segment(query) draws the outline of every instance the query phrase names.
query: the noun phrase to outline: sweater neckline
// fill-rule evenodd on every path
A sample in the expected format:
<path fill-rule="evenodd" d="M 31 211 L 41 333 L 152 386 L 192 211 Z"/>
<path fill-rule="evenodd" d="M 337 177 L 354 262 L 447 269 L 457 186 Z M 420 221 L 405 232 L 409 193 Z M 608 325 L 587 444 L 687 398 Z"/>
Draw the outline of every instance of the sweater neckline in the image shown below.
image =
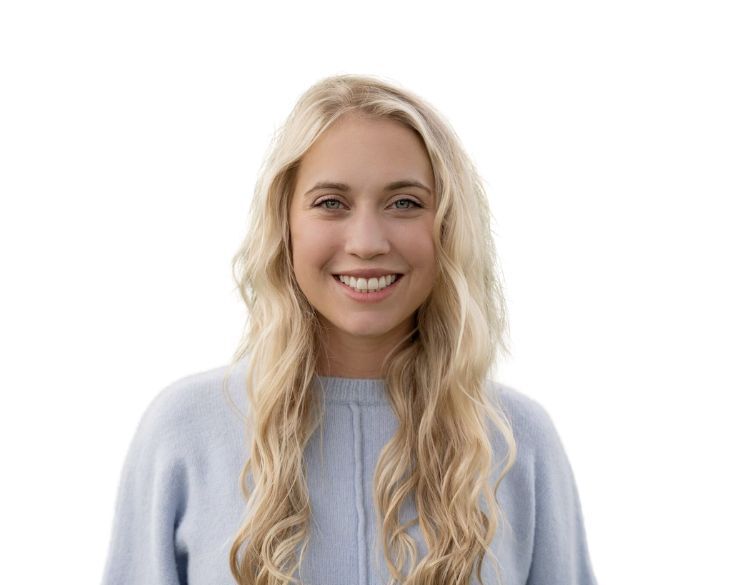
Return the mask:
<path fill-rule="evenodd" d="M 386 387 L 384 379 L 356 378 L 348 378 L 316 375 L 316 386 L 323 389 L 326 403 L 344 403 L 375 404 L 390 405 Z"/>

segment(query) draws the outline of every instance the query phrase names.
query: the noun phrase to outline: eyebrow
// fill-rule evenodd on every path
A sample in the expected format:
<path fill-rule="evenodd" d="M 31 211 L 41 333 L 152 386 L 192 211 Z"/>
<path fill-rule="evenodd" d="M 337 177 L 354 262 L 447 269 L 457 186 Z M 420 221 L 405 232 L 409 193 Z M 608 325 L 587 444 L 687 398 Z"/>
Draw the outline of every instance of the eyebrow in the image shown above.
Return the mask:
<path fill-rule="evenodd" d="M 415 187 L 423 189 L 428 193 L 431 194 L 431 190 L 421 182 L 414 180 L 403 179 L 389 183 L 384 189 L 385 192 L 399 189 L 407 187 Z M 310 189 L 303 194 L 305 196 L 316 190 L 323 189 L 334 189 L 344 191 L 349 191 L 350 189 L 347 184 L 328 181 L 322 181 L 317 183 Z"/>

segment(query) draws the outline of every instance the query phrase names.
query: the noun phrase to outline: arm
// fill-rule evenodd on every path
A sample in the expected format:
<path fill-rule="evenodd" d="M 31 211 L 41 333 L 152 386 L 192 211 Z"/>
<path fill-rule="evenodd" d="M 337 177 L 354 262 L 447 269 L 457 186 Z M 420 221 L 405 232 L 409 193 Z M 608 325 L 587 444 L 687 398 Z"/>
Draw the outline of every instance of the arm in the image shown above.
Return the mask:
<path fill-rule="evenodd" d="M 183 458 L 177 454 L 177 425 L 168 401 L 171 392 L 163 391 L 150 405 L 141 419 L 124 462 L 118 489 L 111 537 L 102 581 L 103 585 L 182 585 L 186 584 L 186 554 L 176 546 L 175 533 L 186 503 L 186 470 Z"/>
<path fill-rule="evenodd" d="M 546 411 L 536 403 L 535 422 L 534 426 L 537 433 L 534 467 L 534 491 L 535 523 L 533 557 L 527 585 L 597 585 L 589 555 L 580 500 L 572 469 L 558 433 Z"/>

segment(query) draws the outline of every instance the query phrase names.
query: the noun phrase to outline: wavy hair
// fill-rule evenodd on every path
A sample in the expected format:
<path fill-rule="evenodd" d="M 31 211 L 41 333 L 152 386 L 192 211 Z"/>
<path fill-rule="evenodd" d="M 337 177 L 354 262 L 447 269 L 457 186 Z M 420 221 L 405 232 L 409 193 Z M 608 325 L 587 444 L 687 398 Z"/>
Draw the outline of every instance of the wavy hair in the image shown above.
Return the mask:
<path fill-rule="evenodd" d="M 259 173 L 252 202 L 249 229 L 232 262 L 233 275 L 248 310 L 247 325 L 230 367 L 247 357 L 246 384 L 248 410 L 247 425 L 249 454 L 238 481 L 249 508 L 230 549 L 230 569 L 239 585 L 271 585 L 292 583 L 309 540 L 311 511 L 304 467 L 304 447 L 323 420 L 324 408 L 313 392 L 323 339 L 317 315 L 296 282 L 292 261 L 288 212 L 300 160 L 309 148 L 333 123 L 348 112 L 394 120 L 415 131 L 423 141 L 433 169 L 437 198 L 433 237 L 437 261 L 437 279 L 427 299 L 416 312 L 414 329 L 395 346 L 383 362 L 382 377 L 399 424 L 397 431 L 381 451 L 374 474 L 373 502 L 381 519 L 382 548 L 394 584 L 467 584 L 474 570 L 479 581 L 484 553 L 490 553 L 497 576 L 499 567 L 490 547 L 503 515 L 497 497 L 499 485 L 516 460 L 516 446 L 511 426 L 487 377 L 492 373 L 500 350 L 507 352 L 505 303 L 497 271 L 488 204 L 480 178 L 451 127 L 431 105 L 410 92 L 375 76 L 337 75 L 319 80 L 301 96 L 282 127 L 277 131 Z M 407 529 L 418 522 L 429 552 L 417 562 L 417 545 Z M 400 523 L 399 510 L 412 495 L 418 516 L 408 524 Z M 500 433 L 509 448 L 501 461 L 491 442 L 492 428 Z M 410 556 L 410 564 L 404 574 L 404 563 Z"/>

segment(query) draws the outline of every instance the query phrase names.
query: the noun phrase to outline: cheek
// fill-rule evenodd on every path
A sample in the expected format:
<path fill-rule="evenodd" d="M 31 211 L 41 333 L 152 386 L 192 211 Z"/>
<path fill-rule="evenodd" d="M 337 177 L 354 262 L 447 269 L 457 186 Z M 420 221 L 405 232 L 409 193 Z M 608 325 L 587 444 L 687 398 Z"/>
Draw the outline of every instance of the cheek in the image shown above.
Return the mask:
<path fill-rule="evenodd" d="M 435 250 L 431 230 L 421 229 L 414 230 L 405 230 L 397 234 L 398 240 L 400 243 L 400 248 L 406 259 L 416 268 L 425 269 L 429 269 L 435 265 Z"/>
<path fill-rule="evenodd" d="M 305 224 L 297 224 L 294 228 L 291 235 L 291 250 L 295 269 L 297 276 L 300 274 L 304 275 L 309 273 L 316 269 L 321 269 L 328 261 L 333 253 L 332 247 L 325 231 L 321 230 L 314 226 L 309 226 Z"/>

